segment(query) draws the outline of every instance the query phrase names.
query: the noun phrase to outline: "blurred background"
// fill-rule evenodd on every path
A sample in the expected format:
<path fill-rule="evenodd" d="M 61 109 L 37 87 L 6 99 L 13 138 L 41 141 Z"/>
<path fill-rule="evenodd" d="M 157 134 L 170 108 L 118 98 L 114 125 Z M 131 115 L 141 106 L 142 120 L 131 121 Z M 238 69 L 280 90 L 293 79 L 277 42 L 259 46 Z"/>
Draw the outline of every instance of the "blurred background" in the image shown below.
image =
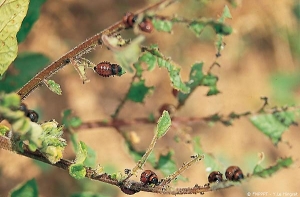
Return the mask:
<path fill-rule="evenodd" d="M 214 67 L 212 72 L 219 77 L 218 87 L 222 94 L 206 97 L 207 89 L 202 87 L 196 90 L 181 109 L 173 115 L 180 117 L 205 117 L 215 113 L 228 114 L 233 111 L 237 113 L 248 111 L 255 112 L 264 104 L 259 97 L 265 96 L 269 98 L 270 106 L 300 104 L 300 6 L 298 0 L 265 1 L 255 0 L 250 1 L 236 0 L 233 4 L 224 0 L 187 0 L 174 4 L 159 13 L 170 16 L 175 14 L 189 18 L 218 18 L 222 13 L 224 6 L 228 4 L 232 17 L 225 22 L 233 27 L 233 33 L 223 39 L 226 44 L 221 57 L 217 60 L 221 67 Z M 172 127 L 166 136 L 157 143 L 156 152 L 161 153 L 174 149 L 173 159 L 179 167 L 193 155 L 192 146 L 185 141 L 199 136 L 203 150 L 214 155 L 225 168 L 230 165 L 239 165 L 245 174 L 250 173 L 259 160 L 259 153 L 265 153 L 265 159 L 262 164 L 266 167 L 273 164 L 280 157 L 292 156 L 295 161 L 291 168 L 281 170 L 268 179 L 253 178 L 240 186 L 214 192 L 205 193 L 205 196 L 246 196 L 248 192 L 267 192 L 271 195 L 284 192 L 300 192 L 298 180 L 300 175 L 299 150 L 300 128 L 293 126 L 283 134 L 282 140 L 276 148 L 269 139 L 255 128 L 245 117 L 234 121 L 232 126 L 226 127 L 219 122 L 212 126 L 204 122 L 189 124 L 180 124 Z M 46 1 L 42 7 L 40 17 L 25 40 L 19 47 L 20 52 L 37 52 L 42 53 L 54 61 L 81 42 L 123 18 L 125 12 L 138 10 L 157 1 L 153 0 L 105 0 L 99 1 L 53 0 Z M 41 86 L 24 101 L 29 107 L 38 111 L 41 117 L 40 121 L 54 119 L 61 123 L 61 112 L 66 109 L 70 109 L 84 121 L 109 120 L 120 101 L 128 90 L 133 73 L 127 73 L 121 77 L 102 78 L 90 70 L 86 73 L 91 82 L 84 85 L 72 65 L 68 65 L 52 78 L 60 84 L 63 92 L 61 97 Z M 51 166 L 40 163 L 4 150 L 0 150 L 0 196 L 6 196 L 13 187 L 31 178 L 37 179 L 40 197 L 55 196 L 68 196 L 85 191 L 100 194 L 104 196 L 121 197 L 126 196 L 116 187 L 87 179 L 76 181 L 66 172 Z M 216 36 L 210 28 L 206 28 L 201 37 L 196 37 L 185 25 L 175 24 L 172 34 L 156 32 L 146 35 L 145 45 L 152 43 L 158 44 L 161 52 L 182 66 L 181 73 L 183 80 L 188 80 L 191 65 L 195 62 L 203 61 L 205 72 L 215 60 L 216 51 L 215 46 Z M 131 168 L 135 165 L 125 146 L 125 141 L 120 132 L 134 132 L 140 140 L 133 146 L 138 150 L 145 150 L 152 139 L 155 124 L 140 124 L 121 128 L 119 132 L 113 128 L 100 128 L 86 129 L 78 131 L 79 139 L 83 141 L 97 152 L 97 161 L 109 172 L 123 172 L 125 168 Z M 140 117 L 148 117 L 150 112 L 159 117 L 159 108 L 165 103 L 177 105 L 176 100 L 172 95 L 168 73 L 163 69 L 156 68 L 153 72 L 145 72 L 146 85 L 155 86 L 155 90 L 146 99 L 144 103 L 139 104 L 128 101 L 120 113 L 119 118 L 128 120 Z M 182 187 L 206 184 L 208 174 L 204 162 L 199 162 L 182 174 L 190 180 L 186 182 L 178 181 L 175 186 Z M 103 61 L 115 62 L 113 53 L 104 47 L 99 47 L 85 57 L 96 63 Z M 65 152 L 65 159 L 74 159 L 74 154 L 70 145 Z M 137 37 L 131 30 L 121 33 L 126 38 Z M 155 194 L 140 192 L 134 196 L 152 196 Z M 174 136 L 179 136 L 179 143 L 174 140 Z M 147 163 L 145 168 L 153 169 Z M 158 170 L 158 176 L 163 177 Z"/>

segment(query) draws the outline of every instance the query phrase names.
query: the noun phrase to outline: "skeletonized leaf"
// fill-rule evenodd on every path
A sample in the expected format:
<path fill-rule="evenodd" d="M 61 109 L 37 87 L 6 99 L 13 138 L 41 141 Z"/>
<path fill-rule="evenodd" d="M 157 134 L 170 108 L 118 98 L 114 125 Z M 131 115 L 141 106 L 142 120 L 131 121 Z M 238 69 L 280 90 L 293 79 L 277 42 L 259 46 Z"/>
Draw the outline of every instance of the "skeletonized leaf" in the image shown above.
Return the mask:
<path fill-rule="evenodd" d="M 271 139 L 274 144 L 277 145 L 277 144 L 281 139 L 282 134 L 287 130 L 289 126 L 295 123 L 295 117 L 300 111 L 299 109 L 296 113 L 296 111 L 286 111 L 276 112 L 272 114 L 261 114 L 253 116 L 250 117 L 250 120 L 254 126 Z"/>
<path fill-rule="evenodd" d="M 172 30 L 173 23 L 171 21 L 167 20 L 153 19 L 152 21 L 154 28 L 158 31 L 169 32 L 169 34 Z"/>
<path fill-rule="evenodd" d="M 270 176 L 279 170 L 283 168 L 286 168 L 290 166 L 293 162 L 292 158 L 288 157 L 290 158 L 279 159 L 276 164 L 267 168 L 264 168 L 260 165 L 256 165 L 253 171 L 253 176 L 257 176 L 260 177 L 265 178 Z"/>
<path fill-rule="evenodd" d="M 142 81 L 135 82 L 131 85 L 127 98 L 128 99 L 134 102 L 138 102 L 142 103 L 143 102 L 146 95 L 152 90 L 153 90 L 153 87 L 147 87 L 145 84 L 145 80 L 140 80 Z"/>

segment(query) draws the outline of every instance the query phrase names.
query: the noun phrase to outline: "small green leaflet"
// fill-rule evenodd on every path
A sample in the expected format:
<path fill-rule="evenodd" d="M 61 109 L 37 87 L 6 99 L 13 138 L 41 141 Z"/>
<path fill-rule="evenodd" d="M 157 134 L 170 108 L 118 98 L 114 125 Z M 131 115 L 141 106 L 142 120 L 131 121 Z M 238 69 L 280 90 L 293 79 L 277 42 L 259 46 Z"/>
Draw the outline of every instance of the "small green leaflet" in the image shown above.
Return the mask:
<path fill-rule="evenodd" d="M 224 6 L 226 7 L 224 7 L 222 15 L 220 19 L 219 20 L 220 22 L 224 22 L 226 18 L 228 19 L 232 19 L 232 16 L 229 9 L 227 5 Z"/>
<path fill-rule="evenodd" d="M 22 185 L 18 186 L 11 191 L 10 193 L 10 197 L 38 197 L 38 191 L 37 184 L 35 180 L 36 179 L 31 179 Z"/>
<path fill-rule="evenodd" d="M 69 169 L 69 173 L 73 178 L 78 179 L 82 179 L 84 178 L 86 174 L 86 170 L 84 166 L 82 166 L 84 165 L 80 163 L 78 164 L 74 164 L 70 165 Z"/>
<path fill-rule="evenodd" d="M 16 58 L 18 50 L 18 45 L 16 35 L 20 28 L 22 22 L 28 10 L 29 0 L 5 0 L 0 3 L 0 46 L 1 44 L 0 51 L 0 75 L 1 77 L 15 58 Z"/>
<path fill-rule="evenodd" d="M 0 124 L 0 135 L 2 136 L 5 135 L 8 131 L 9 133 L 9 129 L 10 130 L 7 126 L 3 125 Z"/>
<path fill-rule="evenodd" d="M 286 111 L 276 112 L 272 114 L 261 114 L 253 116 L 250 117 L 250 120 L 253 125 L 263 133 L 270 138 L 276 146 L 281 139 L 282 134 L 287 130 L 289 126 L 295 123 L 295 115 L 300 113 L 300 110 L 296 111 L 298 112 Z"/>
<path fill-rule="evenodd" d="M 171 119 L 169 114 L 168 111 L 164 110 L 162 116 L 160 117 L 158 121 L 155 135 L 156 135 L 158 139 L 165 135 L 169 128 L 170 128 L 171 124 Z"/>
<path fill-rule="evenodd" d="M 153 90 L 154 87 L 149 87 L 145 86 L 145 80 L 143 80 L 136 82 L 132 83 L 131 87 L 130 88 L 128 93 L 127 98 L 128 99 L 134 102 L 138 102 L 141 103 L 143 102 L 146 95 L 149 94 L 150 91 Z"/>
<path fill-rule="evenodd" d="M 44 84 L 53 92 L 58 95 L 61 95 L 62 93 L 62 91 L 59 84 L 58 84 L 53 80 L 44 80 Z"/>
<path fill-rule="evenodd" d="M 87 146 L 84 142 L 80 141 L 78 144 L 78 150 L 76 152 L 76 157 L 75 161 L 78 165 L 79 163 L 83 164 L 83 163 L 87 157 L 88 152 L 87 147 Z"/>
<path fill-rule="evenodd" d="M 152 21 L 154 27 L 157 31 L 161 31 L 171 33 L 173 24 L 171 21 L 167 20 L 162 20 L 154 18 Z"/>
<path fill-rule="evenodd" d="M 267 168 L 264 168 L 260 165 L 256 165 L 253 171 L 253 176 L 256 176 L 264 178 L 268 177 L 272 175 L 279 170 L 283 168 L 286 168 L 290 166 L 293 162 L 292 158 L 290 156 L 289 158 L 279 159 L 276 163 L 276 164 Z"/>

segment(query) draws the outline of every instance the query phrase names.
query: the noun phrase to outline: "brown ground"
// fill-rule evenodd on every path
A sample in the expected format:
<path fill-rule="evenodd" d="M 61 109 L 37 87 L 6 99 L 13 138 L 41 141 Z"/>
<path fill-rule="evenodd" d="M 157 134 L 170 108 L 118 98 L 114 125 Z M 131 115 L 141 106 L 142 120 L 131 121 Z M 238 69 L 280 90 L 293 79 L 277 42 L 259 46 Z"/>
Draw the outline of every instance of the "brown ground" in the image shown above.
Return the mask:
<path fill-rule="evenodd" d="M 214 68 L 213 72 L 219 76 L 218 86 L 222 93 L 212 97 L 205 97 L 207 89 L 201 88 L 194 92 L 185 105 L 175 115 L 184 117 L 189 116 L 204 117 L 218 112 L 226 115 L 231 112 L 255 111 L 262 105 L 261 96 L 268 96 L 273 106 L 277 101 L 271 96 L 275 95 L 270 83 L 270 76 L 277 72 L 293 73 L 299 71 L 299 61 L 293 56 L 284 33 L 297 31 L 297 21 L 290 11 L 294 1 L 253 0 L 247 1 L 241 0 L 236 8 L 230 7 L 233 19 L 227 21 L 234 29 L 233 34 L 225 38 L 226 47 L 218 61 L 222 68 Z M 268 192 L 269 196 L 284 195 L 283 192 L 297 192 L 300 196 L 299 181 L 300 172 L 299 167 L 299 127 L 292 127 L 283 136 L 283 141 L 289 142 L 290 146 L 282 142 L 275 148 L 269 139 L 252 126 L 245 117 L 235 121 L 233 126 L 227 127 L 217 123 L 213 128 L 203 123 L 183 125 L 171 129 L 167 135 L 157 144 L 157 152 L 171 148 L 175 150 L 174 158 L 179 167 L 183 162 L 188 160 L 193 153 L 187 144 L 174 142 L 173 137 L 181 133 L 182 140 L 186 136 L 200 136 L 203 149 L 219 158 L 225 167 L 232 164 L 240 166 L 245 173 L 251 172 L 258 159 L 257 153 L 264 152 L 266 160 L 263 164 L 267 166 L 275 162 L 278 157 L 292 156 L 296 161 L 291 168 L 282 170 L 271 177 L 266 179 L 254 178 L 237 187 L 211 193 L 206 193 L 205 196 L 246 196 L 246 192 Z M 27 39 L 20 47 L 20 51 L 28 51 L 41 52 L 55 60 L 82 41 L 122 18 L 124 13 L 142 8 L 154 0 L 132 1 L 110 0 L 92 1 L 60 0 L 62 1 L 47 1 L 42 9 L 40 18 L 33 28 Z M 68 66 L 53 77 L 62 86 L 63 96 L 57 96 L 42 86 L 25 100 L 31 108 L 39 108 L 42 112 L 42 120 L 55 119 L 61 121 L 60 112 L 69 107 L 85 121 L 109 119 L 128 87 L 132 74 L 111 78 L 100 78 L 89 71 L 88 76 L 92 82 L 83 85 L 72 66 Z M 116 197 L 126 196 L 115 187 L 89 180 L 77 182 L 69 176 L 67 172 L 52 167 L 46 172 L 42 172 L 33 160 L 0 149 L 0 196 L 5 196 L 14 186 L 32 178 L 37 178 L 40 196 L 66 196 L 84 190 Z M 187 80 L 190 65 L 197 61 L 205 61 L 205 72 L 214 60 L 215 50 L 213 40 L 198 39 L 183 26 L 175 25 L 173 35 L 155 32 L 146 36 L 149 43 L 158 43 L 161 51 L 182 66 L 181 76 Z M 134 163 L 126 151 L 123 137 L 114 129 L 94 128 L 79 131 L 79 137 L 97 152 L 97 162 L 105 166 L 110 166 L 116 171 L 122 171 L 126 168 L 132 168 Z M 121 112 L 120 118 L 146 117 L 151 111 L 158 115 L 157 109 L 164 103 L 176 104 L 176 100 L 169 94 L 171 90 L 167 73 L 163 70 L 157 69 L 152 73 L 146 73 L 146 84 L 157 86 L 153 94 L 146 99 L 144 104 L 127 103 Z M 173 5 L 161 14 L 168 15 L 175 13 L 189 17 L 218 17 L 226 1 L 213 1 L 203 8 L 195 1 L 189 0 L 184 3 Z M 206 183 L 207 174 L 203 163 L 200 162 L 184 173 L 190 182 L 178 182 L 178 186 L 189 186 Z M 135 131 L 142 141 L 136 145 L 138 150 L 144 150 L 151 139 L 154 125 L 134 125 L 121 130 L 125 132 Z M 106 60 L 114 62 L 112 53 L 104 48 L 99 48 L 87 56 L 91 61 L 98 62 Z M 70 147 L 65 152 L 65 158 L 74 158 Z M 154 195 L 141 192 L 135 195 L 144 197 Z M 295 100 L 300 100 L 299 89 L 294 94 Z"/>

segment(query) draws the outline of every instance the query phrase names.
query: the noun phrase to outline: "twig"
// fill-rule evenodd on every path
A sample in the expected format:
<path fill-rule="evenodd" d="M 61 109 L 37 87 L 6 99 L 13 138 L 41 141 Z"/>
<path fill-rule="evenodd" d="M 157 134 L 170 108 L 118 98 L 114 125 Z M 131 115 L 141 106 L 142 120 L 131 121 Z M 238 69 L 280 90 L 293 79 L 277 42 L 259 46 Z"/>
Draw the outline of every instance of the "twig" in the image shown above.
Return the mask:
<path fill-rule="evenodd" d="M 70 63 L 73 58 L 77 58 L 88 52 L 93 49 L 97 46 L 102 44 L 102 40 L 101 38 L 103 34 L 109 36 L 121 31 L 125 29 L 125 25 L 122 20 L 120 20 L 111 26 L 107 28 L 101 32 L 93 36 L 74 48 L 57 60 L 52 63 L 40 72 L 26 84 L 17 92 L 21 97 L 22 101 L 32 92 L 39 86 L 42 85 L 44 80 L 49 78 L 58 71 L 65 66 Z M 135 14 L 145 13 L 152 10 L 158 10 L 166 7 L 179 0 L 163 0 L 159 2 L 146 8 L 136 12 Z"/>
<path fill-rule="evenodd" d="M 119 104 L 116 109 L 113 115 L 110 116 L 114 119 L 116 119 L 119 114 L 120 111 L 124 105 L 127 100 L 128 94 L 129 96 L 129 92 L 128 90 L 125 96 L 124 96 Z M 136 73 L 132 78 L 131 82 L 130 83 L 129 87 L 131 87 L 137 77 Z"/>
<path fill-rule="evenodd" d="M 182 188 L 178 188 L 172 187 L 168 185 L 160 186 L 155 186 L 155 187 L 131 180 L 126 180 L 125 182 L 121 182 L 115 179 L 111 178 L 111 176 L 105 173 L 103 174 L 96 174 L 96 170 L 91 169 L 85 166 L 86 172 L 86 177 L 95 180 L 103 182 L 120 187 L 123 185 L 130 185 L 129 189 L 137 191 L 141 191 L 154 193 L 167 194 L 175 195 L 192 194 L 202 193 L 212 191 L 218 189 L 231 187 L 233 185 L 229 183 L 225 184 L 225 183 L 220 184 L 220 186 L 216 185 L 214 187 L 210 187 L 207 183 L 203 186 L 195 185 L 194 187 Z M 24 152 L 18 152 L 13 150 L 12 146 L 10 139 L 4 136 L 0 136 L 0 148 L 7 150 L 12 151 L 18 154 L 37 160 L 41 161 L 64 170 L 68 171 L 69 167 L 73 162 L 68 160 L 62 159 L 58 162 L 52 165 L 41 153 L 37 151 L 33 152 L 30 151 L 27 146 L 23 146 Z"/>

